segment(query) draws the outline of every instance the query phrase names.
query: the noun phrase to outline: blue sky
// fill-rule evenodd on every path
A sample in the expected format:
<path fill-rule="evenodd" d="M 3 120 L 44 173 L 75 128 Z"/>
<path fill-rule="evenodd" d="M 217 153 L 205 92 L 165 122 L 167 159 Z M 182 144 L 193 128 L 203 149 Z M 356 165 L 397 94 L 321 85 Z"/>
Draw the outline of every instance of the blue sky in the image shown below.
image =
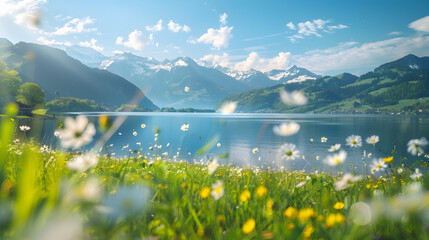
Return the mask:
<path fill-rule="evenodd" d="M 5 37 L 13 42 L 26 41 L 54 46 L 67 45 L 78 45 L 91 47 L 108 56 L 118 52 L 130 51 L 141 56 L 153 57 L 159 60 L 188 56 L 200 61 L 207 61 L 238 70 L 248 70 L 252 68 L 263 71 L 297 65 L 318 73 L 332 75 L 347 71 L 356 74 L 362 74 L 385 62 L 394 60 L 410 53 L 420 56 L 429 56 L 429 1 L 423 0 L 399 1 L 394 0 L 324 1 L 232 1 L 225 0 L 207 1 L 152 1 L 110 0 L 106 1 L 26 0 L 0 0 L 0 37 Z M 34 19 L 40 20 L 40 24 L 34 24 Z"/>

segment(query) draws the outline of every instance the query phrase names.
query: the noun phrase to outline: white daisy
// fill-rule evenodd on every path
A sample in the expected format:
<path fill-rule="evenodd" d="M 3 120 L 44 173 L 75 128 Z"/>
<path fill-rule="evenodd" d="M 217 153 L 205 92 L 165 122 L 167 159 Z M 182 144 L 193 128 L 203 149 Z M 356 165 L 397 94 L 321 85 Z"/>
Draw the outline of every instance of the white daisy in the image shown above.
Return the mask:
<path fill-rule="evenodd" d="M 417 180 L 421 178 L 423 176 L 421 172 L 420 174 L 420 171 L 417 167 L 415 170 L 415 173 L 411 174 L 410 176 L 413 180 Z"/>
<path fill-rule="evenodd" d="M 212 189 L 211 194 L 214 200 L 217 200 L 221 198 L 224 194 L 224 185 L 222 181 L 218 181 L 212 185 Z"/>
<path fill-rule="evenodd" d="M 327 142 L 328 139 L 326 137 L 322 137 L 321 140 L 322 144 L 323 143 Z"/>
<path fill-rule="evenodd" d="M 379 142 L 379 137 L 375 135 L 371 135 L 373 136 L 366 138 L 366 142 L 369 144 L 374 144 L 374 145 Z"/>
<path fill-rule="evenodd" d="M 26 125 L 23 125 L 19 127 L 21 131 L 25 132 L 30 130 L 31 128 L 30 127 Z"/>
<path fill-rule="evenodd" d="M 290 92 L 292 93 L 287 92 L 283 89 L 279 91 L 280 97 L 280 98 L 284 104 L 289 105 L 304 105 L 308 102 L 307 98 L 302 92 L 296 91 Z"/>
<path fill-rule="evenodd" d="M 217 143 L 217 147 L 221 147 L 221 143 Z"/>
<path fill-rule="evenodd" d="M 259 152 L 259 149 L 257 148 L 253 148 L 252 150 L 252 154 L 253 153 L 255 154 Z"/>
<path fill-rule="evenodd" d="M 347 154 L 345 151 L 340 151 L 339 153 L 331 155 L 328 155 L 324 161 L 327 165 L 332 166 L 336 166 L 342 163 L 346 160 Z"/>
<path fill-rule="evenodd" d="M 65 128 L 60 130 L 61 143 L 64 148 L 72 148 L 76 149 L 91 142 L 94 135 L 95 135 L 96 131 L 93 123 L 88 123 L 88 119 L 84 116 L 79 116 L 74 119 L 70 117 L 67 117 L 64 124 Z"/>
<path fill-rule="evenodd" d="M 287 123 L 283 123 L 279 125 L 277 125 L 273 127 L 273 131 L 276 135 L 283 136 L 289 136 L 295 134 L 300 130 L 300 126 L 298 123 L 294 122 L 291 122 Z"/>
<path fill-rule="evenodd" d="M 348 173 L 344 175 L 342 179 L 337 181 L 334 183 L 335 187 L 336 190 L 338 191 L 346 189 L 351 186 L 354 182 L 358 181 L 363 177 L 359 176 L 355 176 L 349 173 Z"/>
<path fill-rule="evenodd" d="M 141 128 L 145 128 L 146 126 L 146 124 L 141 124 Z"/>
<path fill-rule="evenodd" d="M 181 126 L 181 130 L 184 131 L 188 131 L 189 127 L 189 124 L 184 124 Z"/>
<path fill-rule="evenodd" d="M 423 147 L 425 147 L 428 143 L 428 141 L 424 137 L 420 139 L 413 139 L 408 142 L 408 147 L 407 151 L 413 155 L 422 154 L 424 153 Z"/>
<path fill-rule="evenodd" d="M 388 167 L 387 166 L 385 162 L 384 162 L 382 158 L 377 158 L 379 159 L 374 159 L 370 166 L 372 171 L 372 173 L 383 170 Z"/>
<path fill-rule="evenodd" d="M 230 114 L 234 112 L 237 106 L 237 103 L 239 102 L 227 102 L 226 104 L 225 102 L 219 110 L 222 114 Z"/>
<path fill-rule="evenodd" d="M 43 145 L 40 149 L 41 152 L 45 152 L 49 151 L 49 147 L 47 145 Z"/>
<path fill-rule="evenodd" d="M 338 151 L 341 147 L 341 144 L 336 144 L 332 146 L 331 146 L 329 150 L 327 151 L 332 152 Z"/>
<path fill-rule="evenodd" d="M 133 133 L 134 136 L 137 136 L 138 133 L 135 131 Z"/>
<path fill-rule="evenodd" d="M 67 167 L 73 170 L 79 171 L 80 172 L 84 172 L 88 169 L 94 167 L 98 163 L 98 159 L 96 155 L 92 153 L 90 153 L 82 156 L 78 156 L 72 159 L 67 163 Z"/>
<path fill-rule="evenodd" d="M 362 140 L 361 136 L 356 135 L 352 135 L 346 138 L 346 145 L 352 147 L 361 147 L 362 145 Z"/>
<path fill-rule="evenodd" d="M 208 170 L 210 175 L 212 175 L 214 173 L 218 166 L 218 160 L 219 159 L 215 158 L 210 162 L 208 164 Z"/>
<path fill-rule="evenodd" d="M 289 143 L 285 143 L 287 144 L 282 145 L 280 149 L 280 156 L 282 159 L 289 160 L 293 160 L 297 158 L 299 158 L 299 152 L 300 151 L 296 150 L 296 145 Z"/>
<path fill-rule="evenodd" d="M 398 171 L 397 169 L 398 174 L 400 174 L 404 171 L 403 170 L 402 168 L 398 168 Z"/>

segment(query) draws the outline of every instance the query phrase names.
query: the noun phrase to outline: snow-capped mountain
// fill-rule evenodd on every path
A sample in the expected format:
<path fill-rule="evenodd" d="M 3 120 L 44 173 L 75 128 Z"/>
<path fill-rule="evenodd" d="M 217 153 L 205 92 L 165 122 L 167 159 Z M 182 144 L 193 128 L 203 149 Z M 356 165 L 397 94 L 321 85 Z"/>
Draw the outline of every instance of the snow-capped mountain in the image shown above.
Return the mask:
<path fill-rule="evenodd" d="M 174 107 L 179 108 L 183 107 L 204 108 L 213 108 L 222 98 L 250 89 L 244 84 L 214 68 L 207 68 L 199 65 L 192 59 L 188 57 L 183 57 L 170 60 L 158 61 L 152 58 L 138 56 L 131 53 L 125 53 L 121 54 L 117 54 L 103 61 L 99 67 L 109 71 L 125 78 L 140 88 L 146 93 L 148 97 L 151 96 L 153 101 L 160 106 L 165 107 Z M 189 92 L 184 91 L 185 87 L 189 87 Z"/>
<path fill-rule="evenodd" d="M 268 76 L 267 77 L 273 80 L 288 84 L 288 83 L 292 83 L 301 82 L 309 80 L 314 80 L 323 76 L 310 72 L 308 69 L 298 67 L 294 65 L 289 68 L 285 70 L 274 70 L 264 73 Z"/>

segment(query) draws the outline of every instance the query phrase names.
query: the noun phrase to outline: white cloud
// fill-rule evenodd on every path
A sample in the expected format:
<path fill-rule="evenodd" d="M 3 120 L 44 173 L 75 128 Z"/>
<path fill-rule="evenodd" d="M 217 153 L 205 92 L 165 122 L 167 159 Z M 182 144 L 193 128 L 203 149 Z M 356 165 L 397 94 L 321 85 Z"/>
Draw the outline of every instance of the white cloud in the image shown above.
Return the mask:
<path fill-rule="evenodd" d="M 103 47 L 99 46 L 96 45 L 97 41 L 96 39 L 92 38 L 90 41 L 80 42 L 79 43 L 80 46 L 93 48 L 95 50 L 99 52 L 101 52 L 105 49 Z"/>
<path fill-rule="evenodd" d="M 144 36 L 142 31 L 137 30 L 132 31 L 128 36 L 128 40 L 124 42 L 124 41 L 123 37 L 117 37 L 116 42 L 117 45 L 122 45 L 126 47 L 132 48 L 139 51 L 144 49 L 145 47 L 153 42 L 153 34 L 151 34 L 147 37 Z"/>
<path fill-rule="evenodd" d="M 223 53 L 223 55 L 214 55 L 212 54 L 206 55 L 201 58 L 200 57 L 200 61 L 208 62 L 218 65 L 222 67 L 231 68 L 232 66 L 232 65 L 230 61 L 230 57 L 227 53 Z"/>
<path fill-rule="evenodd" d="M 163 20 L 161 19 L 157 22 L 158 23 L 152 26 L 146 26 L 146 30 L 148 31 L 155 32 L 161 31 L 163 29 L 162 24 Z"/>
<path fill-rule="evenodd" d="M 398 31 L 394 31 L 387 34 L 389 35 L 393 35 L 394 36 L 399 35 L 403 34 L 402 33 Z"/>
<path fill-rule="evenodd" d="M 233 27 L 224 26 L 219 29 L 208 28 L 207 33 L 206 33 L 201 36 L 197 39 L 197 42 L 201 43 L 202 42 L 207 44 L 211 44 L 214 48 L 219 49 L 222 47 L 227 47 L 229 43 L 229 41 L 232 37 L 231 30 L 232 32 Z"/>
<path fill-rule="evenodd" d="M 41 43 L 42 44 L 52 46 L 72 46 L 72 44 L 71 43 L 66 41 L 67 42 L 62 42 L 54 40 L 49 40 L 42 36 L 38 38 L 37 37 L 37 41 Z"/>
<path fill-rule="evenodd" d="M 167 25 L 169 30 L 173 32 L 179 32 L 181 30 L 185 32 L 189 32 L 191 30 L 189 26 L 185 25 L 181 26 L 180 24 L 176 23 L 171 20 L 170 20 L 168 24 Z"/>
<path fill-rule="evenodd" d="M 348 26 L 343 24 L 335 25 L 327 25 L 330 21 L 328 20 L 316 19 L 312 21 L 300 22 L 296 25 L 291 22 L 285 25 L 290 29 L 293 30 L 297 30 L 297 34 L 295 34 L 289 37 L 289 38 L 291 42 L 295 42 L 299 39 L 303 39 L 305 35 L 306 36 L 310 36 L 313 35 L 318 37 L 322 37 L 322 32 L 329 32 L 334 30 L 338 30 L 348 28 Z"/>
<path fill-rule="evenodd" d="M 41 19 L 40 6 L 47 1 L 45 0 L 24 0 L 20 1 L 12 0 L 0 0 L 0 17 L 4 16 L 8 16 L 14 19 L 15 24 L 22 25 L 26 25 L 28 28 L 35 29 Z"/>
<path fill-rule="evenodd" d="M 340 72 L 349 69 L 360 69 L 360 71 L 367 71 L 383 63 L 395 60 L 411 53 L 422 55 L 429 55 L 429 36 L 414 36 L 410 37 L 401 37 L 380 41 L 362 44 L 360 45 L 355 42 L 342 43 L 335 47 L 325 49 L 321 49 L 309 51 L 304 54 L 292 57 L 292 61 L 297 65 L 318 72 L 325 73 L 329 71 L 336 71 Z"/>
<path fill-rule="evenodd" d="M 191 30 L 192 29 L 188 26 L 186 25 L 183 25 L 182 30 L 182 31 L 186 32 L 190 32 Z"/>
<path fill-rule="evenodd" d="M 409 24 L 409 28 L 411 28 L 417 31 L 425 32 L 429 32 L 429 16 L 427 16 L 422 18 L 421 18 Z"/>
<path fill-rule="evenodd" d="M 236 63 L 234 67 L 235 70 L 243 71 L 247 71 L 251 69 L 259 70 L 260 71 L 265 72 L 276 69 L 284 69 L 288 66 L 289 62 L 290 52 L 280 52 L 277 57 L 269 58 L 262 58 L 255 52 L 251 52 L 247 58 L 244 61 Z"/>
<path fill-rule="evenodd" d="M 86 28 L 85 26 L 89 24 L 93 24 L 95 20 L 89 17 L 87 17 L 82 19 L 76 18 L 75 18 L 69 21 L 62 27 L 61 28 L 57 28 L 56 31 L 55 31 L 50 34 L 55 35 L 67 35 L 76 33 L 89 32 L 97 31 L 97 29 L 95 28 Z"/>
<path fill-rule="evenodd" d="M 220 15 L 219 20 L 222 26 L 225 26 L 227 22 L 227 20 L 226 20 L 228 16 L 226 13 L 222 13 L 224 14 Z"/>
<path fill-rule="evenodd" d="M 287 24 L 286 25 L 289 29 L 294 30 L 296 29 L 295 25 L 291 22 L 290 22 Z"/>

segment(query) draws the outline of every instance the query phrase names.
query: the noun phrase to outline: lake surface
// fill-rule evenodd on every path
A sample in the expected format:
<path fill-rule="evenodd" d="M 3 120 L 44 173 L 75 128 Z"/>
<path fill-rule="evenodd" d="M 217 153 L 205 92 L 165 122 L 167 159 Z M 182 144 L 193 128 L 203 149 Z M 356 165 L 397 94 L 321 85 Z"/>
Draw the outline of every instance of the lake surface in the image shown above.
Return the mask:
<path fill-rule="evenodd" d="M 126 117 L 125 121 L 106 143 L 110 152 L 115 152 L 117 157 L 132 155 L 129 150 L 139 150 L 143 154 L 153 155 L 167 152 L 171 159 L 180 152 L 180 159 L 190 161 L 198 161 L 229 153 L 229 158 L 219 160 L 223 164 L 232 164 L 246 167 L 253 166 L 266 166 L 277 167 L 282 166 L 289 170 L 332 169 L 323 164 L 324 158 L 329 154 L 328 150 L 330 146 L 338 143 L 342 144 L 341 149 L 347 151 L 348 157 L 342 169 L 349 169 L 355 166 L 359 172 L 363 169 L 363 160 L 370 164 L 373 159 L 363 158 L 363 152 L 371 153 L 376 157 L 385 157 L 393 150 L 393 145 L 397 146 L 398 155 L 407 157 L 408 164 L 414 162 L 418 158 L 407 153 L 406 148 L 407 142 L 411 139 L 424 137 L 429 138 L 429 116 L 379 115 L 286 114 L 240 114 L 222 115 L 217 113 L 106 113 L 113 119 L 120 117 Z M 273 126 L 290 121 L 294 121 L 300 124 L 301 128 L 297 134 L 286 137 L 276 136 L 272 130 Z M 279 159 L 279 147 L 286 143 L 294 143 L 300 152 L 301 158 L 291 161 L 287 161 Z M 43 124 L 43 142 L 50 144 L 57 144 L 52 134 L 58 120 L 45 120 Z M 345 145 L 346 137 L 353 134 L 362 136 L 363 146 L 359 148 L 351 148 Z M 202 155 L 196 155 L 196 152 L 215 136 L 219 136 L 220 147 L 215 146 Z M 98 116 L 105 113 L 70 113 L 71 116 L 85 115 L 97 124 Z M 366 137 L 377 135 L 381 138 L 375 148 L 365 142 Z M 189 131 L 180 130 L 183 124 L 189 124 Z M 160 131 L 156 142 L 154 132 L 157 127 Z M 329 138 L 326 143 L 321 143 L 321 137 Z M 259 148 L 259 153 L 252 153 L 252 148 Z M 162 145 L 162 149 L 156 148 L 150 150 L 155 145 Z M 99 139 L 101 135 L 99 131 L 94 139 Z M 141 124 L 145 124 L 146 128 L 141 128 Z M 132 135 L 135 130 L 138 136 Z M 318 155 L 321 160 L 315 160 Z M 85 148 L 90 149 L 93 144 Z M 429 151 L 428 147 L 424 150 Z"/>

